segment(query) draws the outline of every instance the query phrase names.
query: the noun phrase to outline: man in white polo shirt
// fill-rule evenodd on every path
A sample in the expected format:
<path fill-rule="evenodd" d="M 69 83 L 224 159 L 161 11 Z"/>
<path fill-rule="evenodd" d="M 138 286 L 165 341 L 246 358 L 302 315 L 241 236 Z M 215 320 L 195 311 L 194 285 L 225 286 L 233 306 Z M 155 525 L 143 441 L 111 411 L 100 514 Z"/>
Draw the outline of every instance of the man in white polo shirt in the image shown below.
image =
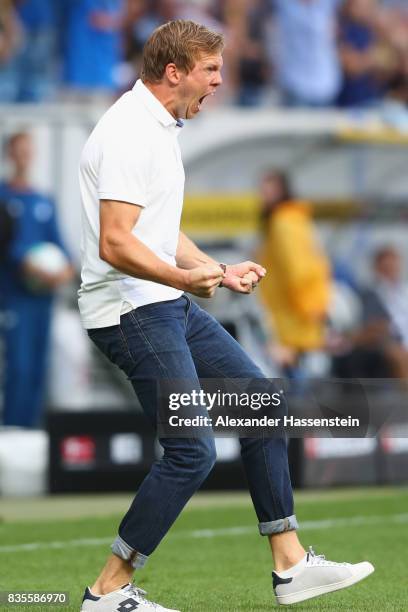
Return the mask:
<path fill-rule="evenodd" d="M 109 359 L 125 372 L 134 387 L 146 415 L 156 428 L 157 408 L 157 380 L 188 380 L 192 390 L 199 386 L 199 378 L 223 378 L 250 379 L 264 388 L 270 384 L 237 343 L 218 322 L 189 299 L 184 292 L 203 297 L 212 297 L 220 285 L 236 292 L 250 293 L 266 272 L 262 267 L 252 262 L 229 265 L 220 264 L 198 249 L 180 230 L 184 175 L 177 137 L 184 118 L 189 119 L 198 114 L 205 97 L 214 93 L 221 82 L 223 40 L 221 36 L 194 22 L 180 20 L 167 23 L 154 31 L 144 48 L 141 80 L 115 103 L 100 120 L 85 146 L 80 165 L 80 183 L 83 207 L 82 282 L 79 297 L 81 317 L 91 339 Z M 204 481 L 215 463 L 215 444 L 207 429 L 205 437 L 160 437 L 164 453 L 162 459 L 154 463 L 121 523 L 107 563 L 91 588 L 85 589 L 82 612 L 101 612 L 130 610 L 163 612 L 167 609 L 148 601 L 141 590 L 131 583 L 134 570 L 142 567 L 165 535 L 189 499 Z M 285 438 L 241 438 L 241 454 L 261 533 L 269 538 L 275 565 L 274 585 L 279 603 L 291 603 L 356 582 L 372 571 L 371 564 L 358 564 L 363 567 L 329 564 L 312 553 L 306 554 L 297 537 Z"/>

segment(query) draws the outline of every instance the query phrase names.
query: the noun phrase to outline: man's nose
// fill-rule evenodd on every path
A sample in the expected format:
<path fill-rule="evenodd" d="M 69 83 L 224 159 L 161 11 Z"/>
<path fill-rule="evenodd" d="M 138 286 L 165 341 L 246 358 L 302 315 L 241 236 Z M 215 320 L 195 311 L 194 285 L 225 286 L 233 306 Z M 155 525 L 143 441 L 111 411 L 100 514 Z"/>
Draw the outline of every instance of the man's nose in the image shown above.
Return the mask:
<path fill-rule="evenodd" d="M 213 86 L 217 87 L 222 84 L 223 81 L 222 76 L 220 72 L 219 72 L 215 74 L 212 83 Z"/>

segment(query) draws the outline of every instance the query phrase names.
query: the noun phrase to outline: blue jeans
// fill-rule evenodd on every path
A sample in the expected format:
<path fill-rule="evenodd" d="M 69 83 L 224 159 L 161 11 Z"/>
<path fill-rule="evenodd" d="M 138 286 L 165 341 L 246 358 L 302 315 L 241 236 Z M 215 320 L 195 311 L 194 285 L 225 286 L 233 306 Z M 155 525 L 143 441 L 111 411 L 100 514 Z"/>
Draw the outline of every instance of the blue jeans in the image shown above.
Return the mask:
<path fill-rule="evenodd" d="M 145 413 L 155 427 L 158 407 L 157 379 L 188 379 L 196 389 L 200 378 L 238 378 L 261 379 L 265 384 L 265 377 L 240 346 L 215 319 L 184 295 L 177 299 L 143 306 L 121 316 L 120 325 L 87 331 L 90 338 L 110 360 L 126 373 L 134 388 Z M 154 463 L 119 527 L 119 534 L 112 546 L 113 552 L 123 559 L 130 561 L 135 568 L 141 567 L 165 535 L 187 502 L 209 474 L 216 460 L 215 446 L 213 436 L 192 438 L 159 438 L 165 453 L 162 458 Z M 296 529 L 298 525 L 293 510 L 293 498 L 288 466 L 286 438 L 240 438 L 242 458 L 254 507 L 258 518 L 261 536 Z"/>

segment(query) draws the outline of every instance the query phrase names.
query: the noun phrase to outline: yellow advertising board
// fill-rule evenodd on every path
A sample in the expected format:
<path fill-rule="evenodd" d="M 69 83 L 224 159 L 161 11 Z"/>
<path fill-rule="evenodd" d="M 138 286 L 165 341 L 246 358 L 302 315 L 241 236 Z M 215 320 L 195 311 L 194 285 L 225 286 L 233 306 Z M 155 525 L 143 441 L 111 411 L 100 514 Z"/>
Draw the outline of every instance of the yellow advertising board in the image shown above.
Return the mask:
<path fill-rule="evenodd" d="M 259 225 L 259 201 L 256 192 L 239 193 L 225 192 L 219 193 L 186 194 L 182 220 L 182 229 L 188 234 L 206 236 L 213 238 L 228 238 L 258 233 Z M 347 222 L 359 215 L 359 205 L 355 202 L 348 200 L 320 200 L 312 202 L 313 214 L 317 219 Z"/>
<path fill-rule="evenodd" d="M 187 233 L 225 237 L 230 237 L 245 234 L 256 233 L 258 224 L 258 207 L 256 193 L 230 193 L 186 194 L 182 220 L 182 229 Z"/>

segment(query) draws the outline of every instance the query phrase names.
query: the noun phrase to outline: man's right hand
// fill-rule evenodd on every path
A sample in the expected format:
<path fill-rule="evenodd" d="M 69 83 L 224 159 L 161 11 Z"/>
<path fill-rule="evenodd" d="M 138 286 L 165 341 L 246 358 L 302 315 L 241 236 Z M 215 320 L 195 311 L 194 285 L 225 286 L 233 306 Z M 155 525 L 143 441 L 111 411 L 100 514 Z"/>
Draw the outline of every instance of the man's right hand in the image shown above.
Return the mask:
<path fill-rule="evenodd" d="M 189 270 L 185 270 L 185 290 L 190 293 L 199 297 L 205 298 L 209 298 L 213 297 L 217 288 L 225 276 L 221 267 L 215 264 L 206 264 Z"/>

